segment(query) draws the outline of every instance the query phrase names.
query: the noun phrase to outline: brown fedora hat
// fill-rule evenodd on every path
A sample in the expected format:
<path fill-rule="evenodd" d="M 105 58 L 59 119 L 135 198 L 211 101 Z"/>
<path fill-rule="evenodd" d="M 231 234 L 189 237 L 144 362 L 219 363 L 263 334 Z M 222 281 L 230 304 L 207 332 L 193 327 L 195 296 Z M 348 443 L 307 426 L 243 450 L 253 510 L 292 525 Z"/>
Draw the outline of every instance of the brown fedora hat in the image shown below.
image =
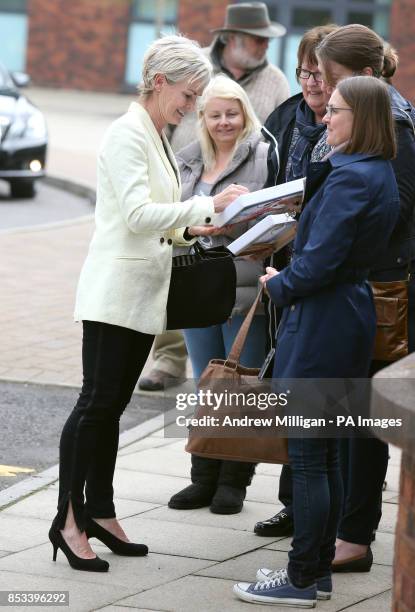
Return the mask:
<path fill-rule="evenodd" d="M 270 21 L 267 5 L 262 2 L 252 2 L 250 3 L 231 4 L 227 6 L 225 22 L 223 27 L 212 30 L 213 33 L 228 32 L 240 32 L 266 38 L 274 38 L 282 36 L 286 33 L 286 28 L 282 25 L 278 23 Z"/>

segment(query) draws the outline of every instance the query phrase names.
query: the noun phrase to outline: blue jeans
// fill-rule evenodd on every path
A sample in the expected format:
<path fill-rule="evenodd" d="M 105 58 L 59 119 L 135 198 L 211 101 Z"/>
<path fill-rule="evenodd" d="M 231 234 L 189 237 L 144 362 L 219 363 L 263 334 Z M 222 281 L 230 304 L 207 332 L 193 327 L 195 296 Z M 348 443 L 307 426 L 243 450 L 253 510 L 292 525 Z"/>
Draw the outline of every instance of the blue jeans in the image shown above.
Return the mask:
<path fill-rule="evenodd" d="M 194 378 L 198 380 L 210 360 L 215 358 L 225 359 L 228 355 L 235 338 L 245 317 L 241 315 L 235 315 L 227 322 L 221 325 L 216 325 L 205 328 L 184 329 L 184 335 L 186 344 L 192 365 Z M 264 315 L 256 315 L 253 319 L 240 360 L 241 364 L 246 367 L 261 367 L 265 357 L 266 333 Z"/>
<path fill-rule="evenodd" d="M 292 549 L 289 553 L 288 573 L 292 582 L 300 588 L 313 584 L 317 578 L 331 574 L 331 563 L 335 554 L 335 540 L 342 507 L 343 488 L 339 462 L 339 444 L 337 439 L 303 438 L 301 439 L 289 439 L 288 448 L 293 480 L 294 537 L 292 543 Z"/>

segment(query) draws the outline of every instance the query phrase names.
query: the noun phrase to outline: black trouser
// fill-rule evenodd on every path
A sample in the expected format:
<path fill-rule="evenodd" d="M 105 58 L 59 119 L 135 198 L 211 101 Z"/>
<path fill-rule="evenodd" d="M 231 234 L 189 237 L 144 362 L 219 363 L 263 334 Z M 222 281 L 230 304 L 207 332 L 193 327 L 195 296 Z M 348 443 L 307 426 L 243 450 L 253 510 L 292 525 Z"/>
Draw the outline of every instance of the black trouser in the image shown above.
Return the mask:
<path fill-rule="evenodd" d="M 388 463 L 388 445 L 376 438 L 349 438 L 340 440 L 340 462 L 345 494 L 342 516 L 338 531 L 338 537 L 348 542 L 365 545 L 370 544 L 373 531 L 377 529 L 382 513 L 382 486 L 386 475 Z"/>
<path fill-rule="evenodd" d="M 98 322 L 84 321 L 82 354 L 83 364 L 83 386 L 78 400 L 62 431 L 60 446 L 60 472 L 58 514 L 58 527 L 63 528 L 66 517 L 68 501 L 71 500 L 78 529 L 84 530 L 86 516 L 97 518 L 108 518 L 115 517 L 112 485 L 119 439 L 119 419 L 130 399 L 140 374 L 150 352 L 154 336 L 121 327 Z M 84 488 L 86 501 L 84 502 Z"/>
<path fill-rule="evenodd" d="M 192 459 L 191 478 L 193 483 L 198 483 L 210 486 L 214 489 L 219 485 L 227 485 L 242 489 L 246 487 L 250 484 L 255 471 L 255 464 L 246 462 L 232 461 L 225 461 L 196 456 L 192 454 Z"/>

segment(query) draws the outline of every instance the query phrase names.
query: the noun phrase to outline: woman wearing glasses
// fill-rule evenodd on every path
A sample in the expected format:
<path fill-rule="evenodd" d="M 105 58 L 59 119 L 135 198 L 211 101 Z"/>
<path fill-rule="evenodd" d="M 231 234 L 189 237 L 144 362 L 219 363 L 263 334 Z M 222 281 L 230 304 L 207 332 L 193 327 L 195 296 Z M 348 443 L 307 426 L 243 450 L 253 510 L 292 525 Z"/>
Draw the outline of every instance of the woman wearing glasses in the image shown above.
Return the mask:
<path fill-rule="evenodd" d="M 372 293 L 367 278 L 368 271 L 382 255 L 384 247 L 399 214 L 399 196 L 393 170 L 389 161 L 396 153 L 392 116 L 387 88 L 381 81 L 368 77 L 351 77 L 341 82 L 331 96 L 323 121 L 327 126 L 327 143 L 334 148 L 325 161 L 310 165 L 307 175 L 308 182 L 304 208 L 300 219 L 291 262 L 281 273 L 269 266 L 262 278 L 273 302 L 283 310 L 276 342 L 276 357 L 273 375 L 275 379 L 361 378 L 368 375 L 376 327 L 376 318 Z M 331 595 L 331 565 L 335 552 L 335 541 L 342 500 L 342 482 L 339 465 L 337 438 L 290 438 L 288 445 L 293 481 L 294 535 L 287 568 L 268 573 L 259 570 L 256 583 L 240 583 L 233 588 L 243 601 L 314 608 L 317 598 L 329 599 Z"/>
<path fill-rule="evenodd" d="M 338 27 L 334 25 L 326 25 L 313 28 L 304 34 L 298 49 L 298 66 L 296 70 L 297 79 L 301 87 L 301 93 L 293 96 L 279 106 L 268 118 L 262 130 L 264 136 L 270 143 L 268 158 L 269 169 L 266 187 L 297 179 L 305 176 L 308 163 L 320 161 L 330 150 L 327 140 L 327 133 L 323 118 L 329 97 L 322 89 L 322 77 L 318 68 L 315 50 L 323 39 Z M 275 516 L 257 523 L 254 530 L 258 536 L 273 537 L 291 535 L 293 531 L 292 489 L 291 468 L 286 464 L 282 470 L 279 483 L 279 499 L 284 507 Z M 281 311 L 269 300 L 266 309 L 266 315 L 268 319 L 268 348 L 275 347 L 275 335 Z M 290 253 L 289 247 L 270 257 L 268 265 L 281 269 L 287 265 Z"/>
<path fill-rule="evenodd" d="M 370 544 L 381 515 L 382 486 L 385 479 L 388 462 L 388 446 L 378 438 L 351 438 L 342 440 L 340 453 L 345 490 L 345 500 L 342 518 L 339 527 L 333 571 L 340 572 L 358 571 L 362 572 L 370 570 L 373 560 Z M 397 139 L 397 154 L 392 163 L 398 185 L 400 200 L 400 213 L 385 253 L 372 266 L 369 280 L 390 281 L 407 279 L 409 267 L 412 273 L 408 286 L 409 309 L 408 318 L 409 352 L 415 350 L 415 220 L 414 212 L 415 202 L 415 140 L 414 136 L 415 110 L 390 83 L 388 87 Z M 325 38 L 317 50 L 319 65 L 324 76 L 326 89 L 330 91 L 341 80 L 351 75 L 369 75 L 373 77 L 391 79 L 397 67 L 397 55 L 377 34 L 363 25 L 356 24 L 342 27 Z M 370 371 L 371 375 L 390 364 L 373 360 Z"/>

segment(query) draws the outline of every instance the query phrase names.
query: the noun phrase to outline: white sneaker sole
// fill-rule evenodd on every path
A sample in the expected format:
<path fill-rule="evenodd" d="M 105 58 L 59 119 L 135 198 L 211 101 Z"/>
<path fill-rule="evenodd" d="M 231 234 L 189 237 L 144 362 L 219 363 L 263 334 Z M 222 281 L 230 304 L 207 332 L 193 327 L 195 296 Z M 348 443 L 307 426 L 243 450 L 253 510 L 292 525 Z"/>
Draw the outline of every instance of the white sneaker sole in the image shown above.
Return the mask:
<path fill-rule="evenodd" d="M 317 601 L 315 600 L 309 600 L 289 598 L 272 598 L 265 596 L 258 595 L 244 591 L 237 586 L 239 585 L 234 585 L 233 590 L 236 595 L 241 599 L 247 602 L 254 603 L 260 603 L 266 605 L 275 605 L 297 607 L 308 608 L 312 608 L 316 607 Z"/>

